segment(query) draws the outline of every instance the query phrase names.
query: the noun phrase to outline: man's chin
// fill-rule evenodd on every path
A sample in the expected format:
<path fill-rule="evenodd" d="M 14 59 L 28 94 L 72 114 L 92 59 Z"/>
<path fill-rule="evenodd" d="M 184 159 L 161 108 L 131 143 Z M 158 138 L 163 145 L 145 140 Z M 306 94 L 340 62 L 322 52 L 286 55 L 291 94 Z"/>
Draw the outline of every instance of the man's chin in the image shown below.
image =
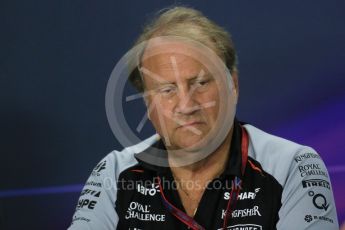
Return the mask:
<path fill-rule="evenodd" d="M 208 142 L 206 141 L 204 137 L 196 136 L 187 136 L 189 137 L 180 138 L 177 145 L 179 150 L 183 151 L 192 152 L 198 152 L 198 151 L 206 146 Z"/>
<path fill-rule="evenodd" d="M 207 148 L 211 141 L 204 136 L 197 136 L 190 135 L 192 136 L 181 136 L 177 139 L 174 139 L 172 143 L 174 147 L 170 146 L 170 150 L 172 150 L 173 151 L 169 152 L 170 164 L 171 164 L 177 167 L 179 166 L 191 164 L 201 160 L 202 159 L 208 156 L 209 153 L 207 152 L 208 148 Z"/>

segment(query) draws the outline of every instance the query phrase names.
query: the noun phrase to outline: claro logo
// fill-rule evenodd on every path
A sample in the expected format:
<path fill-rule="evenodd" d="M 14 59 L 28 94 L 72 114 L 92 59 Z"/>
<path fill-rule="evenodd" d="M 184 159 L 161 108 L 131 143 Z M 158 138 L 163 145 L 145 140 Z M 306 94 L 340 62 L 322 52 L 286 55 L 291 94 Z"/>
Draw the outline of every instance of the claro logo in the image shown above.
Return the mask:
<path fill-rule="evenodd" d="M 142 185 L 138 184 L 137 187 L 137 191 L 146 196 L 147 195 L 153 196 L 157 194 L 156 193 L 160 192 L 159 187 L 157 184 L 156 187 L 153 183 L 151 186 L 151 188 L 147 188 Z"/>

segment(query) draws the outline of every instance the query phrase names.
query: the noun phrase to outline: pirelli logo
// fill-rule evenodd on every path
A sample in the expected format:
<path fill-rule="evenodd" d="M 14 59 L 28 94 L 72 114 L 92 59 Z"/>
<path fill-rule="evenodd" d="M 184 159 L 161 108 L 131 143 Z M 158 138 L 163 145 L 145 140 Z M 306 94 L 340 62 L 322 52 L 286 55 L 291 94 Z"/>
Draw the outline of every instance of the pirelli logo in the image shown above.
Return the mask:
<path fill-rule="evenodd" d="M 302 183 L 303 188 L 314 187 L 324 187 L 330 189 L 330 183 L 328 181 L 320 179 L 312 179 L 308 180 L 303 180 Z"/>

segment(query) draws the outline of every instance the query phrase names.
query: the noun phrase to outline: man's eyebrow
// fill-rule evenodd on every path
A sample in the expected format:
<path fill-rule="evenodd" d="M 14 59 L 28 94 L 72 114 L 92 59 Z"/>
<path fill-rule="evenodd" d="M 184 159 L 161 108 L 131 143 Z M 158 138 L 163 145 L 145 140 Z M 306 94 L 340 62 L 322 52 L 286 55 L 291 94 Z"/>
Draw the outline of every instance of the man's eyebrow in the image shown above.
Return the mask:
<path fill-rule="evenodd" d="M 157 81 L 156 80 L 154 84 L 159 86 L 170 85 L 168 84 L 176 85 L 176 81 L 171 81 L 165 80 L 161 82 Z M 193 77 L 187 79 L 188 83 L 192 83 L 196 81 L 201 78 L 208 76 L 206 74 L 204 75 L 193 75 Z"/>
<path fill-rule="evenodd" d="M 194 75 L 194 76 L 190 78 L 186 81 L 188 81 L 188 83 L 192 83 L 199 79 L 201 77 L 197 76 Z"/>
<path fill-rule="evenodd" d="M 205 72 L 202 68 L 199 73 L 195 76 L 189 79 L 188 78 L 188 82 L 193 82 L 199 79 L 209 75 L 210 74 L 205 73 Z"/>
<path fill-rule="evenodd" d="M 153 79 L 157 82 L 162 83 L 167 83 L 168 81 L 163 78 L 159 75 L 153 72 L 152 72 L 146 68 L 145 67 L 141 67 L 140 66 L 139 71 L 145 74 L 149 77 Z M 142 75 L 141 76 L 142 78 Z"/>
<path fill-rule="evenodd" d="M 153 83 L 156 85 L 154 86 L 162 87 L 160 86 L 172 85 L 176 86 L 176 82 L 171 82 L 167 81 L 165 82 L 157 82 Z"/>
<path fill-rule="evenodd" d="M 154 80 L 154 84 L 158 86 L 167 85 L 171 84 L 176 85 L 176 81 L 169 81 L 163 78 L 159 75 L 151 71 L 144 67 L 140 67 L 139 70 L 141 72 L 145 74 L 149 77 L 153 79 Z M 210 74 L 206 74 L 204 70 L 202 68 L 199 73 L 197 75 L 193 75 L 193 77 L 187 79 L 188 83 L 190 83 L 196 81 L 196 80 L 205 76 L 207 76 Z"/>

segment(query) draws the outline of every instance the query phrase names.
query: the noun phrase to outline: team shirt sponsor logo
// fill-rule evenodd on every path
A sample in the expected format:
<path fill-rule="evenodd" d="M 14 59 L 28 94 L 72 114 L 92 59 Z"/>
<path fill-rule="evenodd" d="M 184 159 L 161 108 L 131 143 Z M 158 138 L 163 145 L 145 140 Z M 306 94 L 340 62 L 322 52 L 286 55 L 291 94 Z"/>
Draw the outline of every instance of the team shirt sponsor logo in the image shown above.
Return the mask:
<path fill-rule="evenodd" d="M 130 203 L 128 208 L 127 210 L 127 214 L 125 215 L 125 219 L 137 219 L 143 221 L 148 221 L 161 222 L 165 221 L 165 215 L 163 214 L 155 214 L 151 213 L 150 207 L 152 206 L 148 205 L 144 205 L 134 201 Z"/>
<path fill-rule="evenodd" d="M 147 195 L 152 196 L 156 195 L 156 193 L 160 192 L 159 187 L 159 186 L 152 183 L 151 188 L 147 188 L 140 184 L 137 185 L 137 191 L 142 194 L 146 196 Z"/>
<path fill-rule="evenodd" d="M 312 222 L 314 220 L 319 220 L 326 221 L 330 223 L 334 223 L 333 219 L 329 218 L 325 216 L 319 216 L 315 215 L 313 216 L 309 214 L 307 215 L 305 215 L 304 220 L 308 223 Z"/>
<path fill-rule="evenodd" d="M 81 196 L 87 195 L 88 194 L 95 197 L 99 197 L 101 193 L 101 191 L 92 190 L 88 189 L 84 189 L 81 193 Z"/>
<path fill-rule="evenodd" d="M 227 226 L 227 228 L 225 229 L 232 230 L 262 230 L 262 226 L 258 225 L 250 224 L 239 224 L 237 225 Z M 217 230 L 221 230 L 224 228 L 221 228 Z"/>
<path fill-rule="evenodd" d="M 104 170 L 106 167 L 106 160 L 99 162 L 93 170 L 91 174 L 94 176 L 100 176 L 100 172 Z"/>
<path fill-rule="evenodd" d="M 312 197 L 312 199 L 313 205 L 318 209 L 322 209 L 326 211 L 327 211 L 327 210 L 329 206 L 329 205 L 326 198 L 323 194 L 320 193 L 316 194 L 312 191 L 309 191 L 308 195 Z"/>
<path fill-rule="evenodd" d="M 85 184 L 88 186 L 100 187 L 101 188 L 102 187 L 102 183 L 99 182 L 89 181 Z"/>
<path fill-rule="evenodd" d="M 74 217 L 72 221 L 72 224 L 77 221 L 81 221 L 90 222 L 90 219 L 83 217 Z"/>
<path fill-rule="evenodd" d="M 94 208 L 97 203 L 97 201 L 88 199 L 80 199 L 78 202 L 77 209 L 80 209 L 86 207 L 89 209 L 94 209 Z"/>
<path fill-rule="evenodd" d="M 253 200 L 255 199 L 257 194 L 260 190 L 260 188 L 257 188 L 253 191 L 255 192 L 241 192 L 238 196 L 238 200 L 245 200 L 249 199 Z M 230 196 L 230 192 L 225 192 L 224 194 L 224 198 L 225 200 L 229 200 Z"/>
<path fill-rule="evenodd" d="M 232 218 L 241 218 L 251 216 L 261 216 L 261 214 L 258 206 L 254 206 L 253 208 L 243 209 L 234 210 L 232 213 Z M 221 218 L 224 219 L 224 218 L 226 214 L 226 210 L 223 209 Z"/>
<path fill-rule="evenodd" d="M 328 177 L 327 173 L 325 172 L 321 169 L 319 164 L 308 164 L 299 166 L 298 167 L 301 177 L 304 177 L 312 175 L 321 175 L 327 177 Z"/>
<path fill-rule="evenodd" d="M 322 187 L 330 189 L 330 183 L 328 181 L 320 179 L 312 179 L 308 180 L 302 180 L 302 184 L 303 188 L 316 187 Z"/>
<path fill-rule="evenodd" d="M 306 215 L 304 219 L 305 221 L 309 223 L 309 221 L 310 223 L 313 219 L 311 215 Z"/>
<path fill-rule="evenodd" d="M 320 156 L 318 154 L 314 153 L 306 153 L 299 155 L 295 157 L 295 160 L 297 163 L 306 159 L 313 158 L 321 159 L 320 158 Z"/>

